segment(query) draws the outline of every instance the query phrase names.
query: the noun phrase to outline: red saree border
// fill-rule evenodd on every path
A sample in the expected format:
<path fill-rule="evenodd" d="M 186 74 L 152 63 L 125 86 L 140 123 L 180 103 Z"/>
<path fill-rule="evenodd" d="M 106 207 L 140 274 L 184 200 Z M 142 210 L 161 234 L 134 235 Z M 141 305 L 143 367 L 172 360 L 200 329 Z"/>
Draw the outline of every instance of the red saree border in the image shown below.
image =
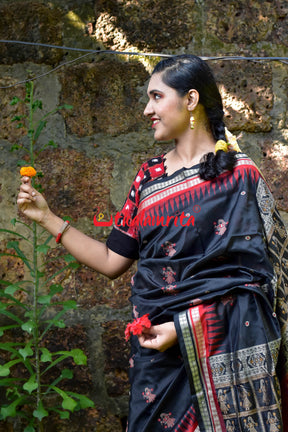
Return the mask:
<path fill-rule="evenodd" d="M 190 368 L 192 384 L 198 401 L 198 405 L 203 425 L 205 431 L 218 432 L 225 432 L 226 430 L 221 412 L 220 411 L 208 359 L 208 354 L 206 346 L 205 339 L 207 332 L 205 324 L 201 319 L 201 310 L 204 306 L 200 305 L 179 314 L 179 322 L 185 343 L 185 348 L 187 355 L 187 360 Z"/>
<path fill-rule="evenodd" d="M 198 169 L 187 169 L 181 172 L 176 176 L 170 179 L 166 179 L 158 183 L 150 185 L 141 193 L 138 213 L 150 211 L 154 207 L 163 207 L 176 196 L 179 199 L 179 191 L 188 201 L 194 200 L 195 194 L 200 198 L 200 193 L 205 194 L 216 193 L 216 188 L 221 190 L 222 186 L 228 189 L 230 183 L 231 187 L 235 182 L 237 183 L 240 177 L 244 177 L 249 169 L 250 171 L 250 176 L 252 173 L 256 182 L 260 175 L 259 171 L 253 161 L 246 157 L 239 158 L 231 176 L 231 171 L 225 171 L 221 174 L 213 181 L 207 181 L 200 178 Z"/>

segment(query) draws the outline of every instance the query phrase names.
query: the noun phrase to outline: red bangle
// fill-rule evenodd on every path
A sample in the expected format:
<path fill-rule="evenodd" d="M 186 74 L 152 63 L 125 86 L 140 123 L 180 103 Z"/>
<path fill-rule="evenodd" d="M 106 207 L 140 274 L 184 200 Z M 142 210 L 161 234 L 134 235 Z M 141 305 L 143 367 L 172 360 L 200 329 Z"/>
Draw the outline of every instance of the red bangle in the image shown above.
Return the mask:
<path fill-rule="evenodd" d="M 61 240 L 62 236 L 67 229 L 70 228 L 70 223 L 69 221 L 65 221 L 62 226 L 58 234 L 57 235 L 55 240 L 57 244 L 61 242 Z"/>

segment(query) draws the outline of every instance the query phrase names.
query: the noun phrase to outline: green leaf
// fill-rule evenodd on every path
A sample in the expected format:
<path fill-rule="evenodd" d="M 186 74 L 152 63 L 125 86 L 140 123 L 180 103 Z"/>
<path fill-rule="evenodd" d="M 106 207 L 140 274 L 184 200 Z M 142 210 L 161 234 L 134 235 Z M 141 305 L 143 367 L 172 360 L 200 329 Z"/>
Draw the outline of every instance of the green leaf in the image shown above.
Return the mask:
<path fill-rule="evenodd" d="M 10 103 L 11 106 L 15 105 L 20 102 L 21 102 L 23 101 L 19 98 L 15 96 L 14 96 Z"/>
<path fill-rule="evenodd" d="M 17 390 L 15 390 L 16 384 L 17 386 L 17 381 L 23 381 L 23 379 L 17 378 L 13 377 L 15 378 L 1 378 L 0 381 L 0 386 L 7 387 L 8 387 L 12 385 L 14 387 L 13 392 L 14 393 L 16 393 Z M 7 389 L 6 394 L 8 391 Z"/>
<path fill-rule="evenodd" d="M 35 375 L 34 375 L 30 377 L 29 381 L 28 381 L 23 385 L 23 389 L 27 391 L 30 394 L 39 387 L 35 380 Z"/>
<path fill-rule="evenodd" d="M 14 219 L 10 219 L 12 220 L 10 221 L 13 226 L 15 226 L 17 221 L 17 219 L 16 218 L 12 218 Z"/>
<path fill-rule="evenodd" d="M 64 259 L 66 263 L 73 262 L 75 262 L 76 261 L 74 257 L 70 254 L 68 254 L 64 256 Z"/>
<path fill-rule="evenodd" d="M 40 402 L 36 411 L 35 409 L 33 412 L 33 416 L 37 418 L 41 421 L 43 418 L 48 416 L 49 414 L 44 408 L 42 402 Z"/>
<path fill-rule="evenodd" d="M 19 121 L 23 119 L 24 118 L 26 117 L 23 115 L 18 115 L 14 116 L 11 120 L 11 122 Z"/>
<path fill-rule="evenodd" d="M 6 233 L 14 235 L 19 237 L 27 241 L 29 241 L 26 237 L 14 231 L 13 231 L 6 229 L 0 229 L 0 232 L 6 232 Z M 8 242 L 11 244 L 12 244 L 12 242 Z M 7 246 L 8 247 L 11 247 L 9 246 L 8 245 L 7 243 Z M 10 246 L 12 247 L 12 249 L 14 245 Z M 14 242 L 17 243 L 19 242 Z"/>
<path fill-rule="evenodd" d="M 13 360 L 3 365 L 0 365 L 0 376 L 3 377 L 9 376 L 10 372 L 10 368 L 14 366 L 16 364 L 21 362 L 21 360 L 17 359 L 18 360 Z"/>
<path fill-rule="evenodd" d="M 51 298 L 51 295 L 42 295 L 44 296 L 39 296 L 38 299 L 38 303 L 41 304 L 46 305 L 50 304 L 52 296 Z"/>
<path fill-rule="evenodd" d="M 8 306 L 7 304 L 0 302 L 0 314 L 3 310 L 4 312 Z"/>
<path fill-rule="evenodd" d="M 70 417 L 70 413 L 67 411 L 59 411 L 59 415 L 60 419 L 69 419 Z"/>
<path fill-rule="evenodd" d="M 61 379 L 72 379 L 73 377 L 73 371 L 69 369 L 63 369 L 61 373 Z"/>
<path fill-rule="evenodd" d="M 63 400 L 62 405 L 63 409 L 68 410 L 72 412 L 74 411 L 77 405 L 77 403 L 73 398 L 67 397 L 64 399 Z"/>
<path fill-rule="evenodd" d="M 49 291 L 51 296 L 55 295 L 57 293 L 61 293 L 63 291 L 63 287 L 59 284 L 54 284 L 50 286 Z"/>
<path fill-rule="evenodd" d="M 2 377 L 9 376 L 10 372 L 10 368 L 4 365 L 3 367 L 1 364 L 0 369 L 0 377 Z"/>
<path fill-rule="evenodd" d="M 70 354 L 73 358 L 74 362 L 78 365 L 86 365 L 87 363 L 87 358 L 86 356 L 81 349 L 74 349 L 70 351 Z"/>
<path fill-rule="evenodd" d="M 9 286 L 5 288 L 4 292 L 6 293 L 4 294 L 7 294 L 11 296 L 13 296 L 16 291 L 21 290 L 21 289 L 22 288 L 17 285 L 9 285 Z"/>
<path fill-rule="evenodd" d="M 57 107 L 58 110 L 65 109 L 69 110 L 74 108 L 73 107 L 72 105 L 64 104 L 62 105 Z"/>
<path fill-rule="evenodd" d="M 25 331 L 31 334 L 33 330 L 35 327 L 34 321 L 30 320 L 25 323 L 21 325 L 21 328 Z"/>
<path fill-rule="evenodd" d="M 16 252 L 19 258 L 21 258 L 25 265 L 32 271 L 32 268 L 30 264 L 29 265 L 29 261 L 25 254 L 23 253 L 19 247 L 19 242 L 17 241 L 11 241 L 7 243 L 7 248 L 13 248 Z M 25 237 L 21 236 L 23 238 L 26 240 Z"/>
<path fill-rule="evenodd" d="M 69 263 L 69 268 L 74 269 L 78 269 L 81 265 L 80 263 L 75 261 L 76 262 L 73 262 Z"/>
<path fill-rule="evenodd" d="M 4 309 L 9 305 L 0 303 L 0 314 L 2 314 L 12 319 L 18 323 L 20 325 L 24 324 L 23 323 L 23 321 L 17 316 L 11 312 L 10 312 Z"/>
<path fill-rule="evenodd" d="M 60 419 L 64 419 L 65 420 L 70 418 L 70 413 L 68 411 L 64 411 L 60 409 L 54 408 L 51 407 L 50 410 L 58 414 Z"/>
<path fill-rule="evenodd" d="M 43 244 L 42 245 L 38 245 L 36 249 L 38 253 L 42 253 L 46 254 L 51 248 L 49 245 Z"/>
<path fill-rule="evenodd" d="M 53 319 L 53 325 L 56 327 L 61 328 L 65 328 L 66 326 L 63 320 L 56 320 L 54 321 Z"/>
<path fill-rule="evenodd" d="M 28 137 L 31 139 L 33 139 L 34 131 L 34 129 L 29 129 L 27 133 Z"/>
<path fill-rule="evenodd" d="M 42 110 L 43 105 L 41 100 L 35 100 L 32 105 L 32 111 L 34 112 L 37 110 L 35 109 L 40 109 Z"/>
<path fill-rule="evenodd" d="M 58 146 L 53 140 L 49 140 L 48 144 L 46 145 L 49 146 L 50 146 L 54 148 L 57 148 Z"/>
<path fill-rule="evenodd" d="M 69 300 L 64 302 L 63 303 L 63 308 L 66 312 L 66 310 L 75 309 L 77 308 L 77 302 L 73 300 Z"/>
<path fill-rule="evenodd" d="M 2 407 L 0 411 L 1 413 L 1 415 L 4 420 L 8 417 L 16 417 L 17 415 L 16 409 L 19 404 L 23 402 L 24 398 L 22 397 L 18 397 L 14 402 L 9 405 L 5 407 Z"/>
<path fill-rule="evenodd" d="M 78 399 L 79 401 L 80 408 L 83 409 L 90 408 L 94 406 L 94 402 L 90 399 L 84 395 L 79 394 L 77 393 L 69 392 L 69 396 L 70 395 Z"/>
<path fill-rule="evenodd" d="M 63 320 L 58 320 L 54 319 L 56 320 L 53 319 L 52 321 L 52 325 L 54 325 L 56 327 L 61 328 L 65 328 L 66 326 L 66 325 Z"/>
<path fill-rule="evenodd" d="M 24 432 L 36 432 L 35 428 L 31 425 L 27 426 L 24 430 Z"/>
<path fill-rule="evenodd" d="M 41 362 L 51 362 L 52 360 L 52 356 L 50 352 L 47 348 L 41 348 L 41 353 L 42 351 L 41 359 L 40 357 Z"/>
<path fill-rule="evenodd" d="M 40 120 L 37 128 L 34 135 L 34 141 L 38 141 L 37 140 L 39 137 L 42 131 L 46 126 L 47 125 L 47 121 Z"/>
<path fill-rule="evenodd" d="M 63 409 L 68 410 L 72 412 L 74 411 L 78 403 L 65 392 L 57 387 L 53 386 L 52 388 L 61 396 L 63 400 L 62 405 Z"/>
<path fill-rule="evenodd" d="M 41 184 L 35 184 L 34 186 L 36 190 L 40 193 L 42 193 L 44 189 L 43 188 Z"/>
<path fill-rule="evenodd" d="M 20 349 L 18 350 L 20 354 L 21 354 L 24 359 L 25 361 L 26 359 L 26 357 L 32 356 L 34 354 L 33 350 L 32 350 L 30 345 L 26 345 L 23 349 Z"/>
<path fill-rule="evenodd" d="M 8 330 L 19 327 L 18 325 L 10 325 L 8 326 L 4 326 L 0 327 L 0 337 L 2 337 L 5 331 Z"/>

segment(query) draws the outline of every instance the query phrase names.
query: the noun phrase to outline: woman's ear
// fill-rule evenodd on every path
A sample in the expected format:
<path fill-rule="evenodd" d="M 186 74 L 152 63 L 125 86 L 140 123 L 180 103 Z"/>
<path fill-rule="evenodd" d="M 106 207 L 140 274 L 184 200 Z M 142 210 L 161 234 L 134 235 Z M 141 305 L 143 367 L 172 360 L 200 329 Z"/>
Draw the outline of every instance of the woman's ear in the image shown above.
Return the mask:
<path fill-rule="evenodd" d="M 199 102 L 199 94 L 197 90 L 193 89 L 192 89 L 188 91 L 188 98 L 187 100 L 188 102 L 187 106 L 189 111 L 193 111 L 195 109 Z"/>

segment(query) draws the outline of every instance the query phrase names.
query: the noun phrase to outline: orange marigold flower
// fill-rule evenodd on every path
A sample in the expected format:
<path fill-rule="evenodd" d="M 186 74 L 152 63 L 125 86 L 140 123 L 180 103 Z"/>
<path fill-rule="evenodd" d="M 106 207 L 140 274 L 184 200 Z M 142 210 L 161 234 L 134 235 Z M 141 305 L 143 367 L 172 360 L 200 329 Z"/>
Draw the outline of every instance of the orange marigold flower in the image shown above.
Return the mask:
<path fill-rule="evenodd" d="M 22 167 L 20 170 L 20 175 L 23 176 L 33 177 L 36 176 L 37 172 L 36 171 L 33 167 L 29 166 L 30 167 Z"/>
<path fill-rule="evenodd" d="M 144 328 L 150 328 L 151 326 L 151 322 L 148 318 L 149 314 L 147 314 L 143 316 L 134 320 L 132 323 L 128 323 L 128 324 L 125 331 L 125 337 L 126 341 L 128 341 L 132 332 L 133 335 L 141 335 L 143 331 Z"/>

